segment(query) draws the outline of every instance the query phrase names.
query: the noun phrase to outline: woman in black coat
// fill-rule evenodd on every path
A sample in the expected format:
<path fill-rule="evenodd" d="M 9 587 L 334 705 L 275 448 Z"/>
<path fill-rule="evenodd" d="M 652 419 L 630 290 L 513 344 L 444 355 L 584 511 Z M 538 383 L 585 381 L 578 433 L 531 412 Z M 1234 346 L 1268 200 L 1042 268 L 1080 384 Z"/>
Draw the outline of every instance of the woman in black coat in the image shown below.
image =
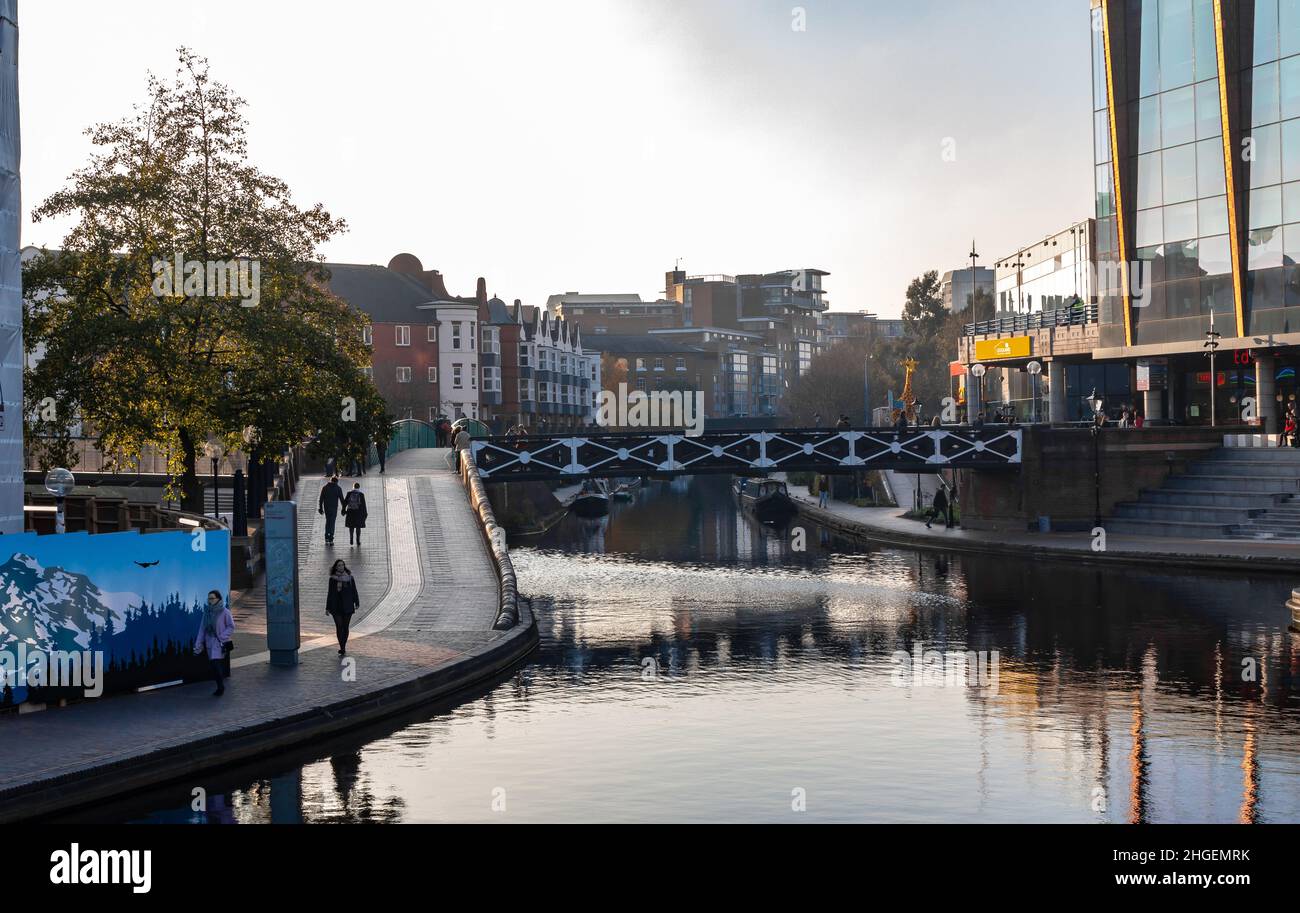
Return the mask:
<path fill-rule="evenodd" d="M 359 548 L 361 542 L 361 530 L 366 526 L 367 511 L 364 493 L 360 491 L 359 482 L 354 484 L 353 490 L 349 491 L 343 500 L 343 508 L 346 526 L 349 533 L 349 544 L 355 543 Z"/>
<path fill-rule="evenodd" d="M 359 606 L 359 596 L 355 581 L 343 560 L 339 559 L 333 565 L 328 583 L 326 612 L 334 618 L 339 646 L 339 655 L 345 655 L 351 617 Z"/>

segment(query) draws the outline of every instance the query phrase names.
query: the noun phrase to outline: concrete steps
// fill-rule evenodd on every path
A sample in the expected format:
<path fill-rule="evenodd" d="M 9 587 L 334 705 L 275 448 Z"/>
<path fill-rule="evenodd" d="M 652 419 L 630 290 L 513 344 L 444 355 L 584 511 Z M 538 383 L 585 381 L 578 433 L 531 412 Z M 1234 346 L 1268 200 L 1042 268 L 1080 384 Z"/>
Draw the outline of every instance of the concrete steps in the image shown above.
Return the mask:
<path fill-rule="evenodd" d="M 1276 448 L 1222 448 L 1190 464 L 1185 474 L 1167 479 L 1160 489 L 1143 490 L 1137 501 L 1118 504 L 1105 526 L 1108 532 L 1137 535 L 1211 539 L 1234 538 L 1300 541 L 1300 450 Z"/>

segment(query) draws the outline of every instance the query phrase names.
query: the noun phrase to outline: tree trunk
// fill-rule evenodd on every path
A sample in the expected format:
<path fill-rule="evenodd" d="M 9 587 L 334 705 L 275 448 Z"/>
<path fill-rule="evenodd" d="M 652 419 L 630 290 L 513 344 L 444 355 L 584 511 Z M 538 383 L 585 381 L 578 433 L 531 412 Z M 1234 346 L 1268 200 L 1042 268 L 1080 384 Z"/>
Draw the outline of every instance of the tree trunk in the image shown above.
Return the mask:
<path fill-rule="evenodd" d="M 198 480 L 196 469 L 196 448 L 194 440 L 187 429 L 182 428 L 179 432 L 179 439 L 181 447 L 184 467 L 181 481 L 182 509 L 189 512 L 200 514 L 204 513 L 204 492 Z"/>

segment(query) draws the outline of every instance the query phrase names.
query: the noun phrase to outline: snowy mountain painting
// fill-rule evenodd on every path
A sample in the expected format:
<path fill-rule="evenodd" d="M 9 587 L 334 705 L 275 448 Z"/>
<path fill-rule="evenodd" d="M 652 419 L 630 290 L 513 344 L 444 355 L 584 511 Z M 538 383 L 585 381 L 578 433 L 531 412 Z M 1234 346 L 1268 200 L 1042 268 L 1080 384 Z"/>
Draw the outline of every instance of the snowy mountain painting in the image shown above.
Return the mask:
<path fill-rule="evenodd" d="M 0 650 L 13 655 L 25 644 L 25 651 L 103 651 L 106 691 L 123 690 L 166 681 L 205 677 L 205 661 L 192 655 L 191 648 L 209 589 L 229 595 L 229 533 L 208 532 L 198 547 L 191 531 L 144 534 L 135 531 L 91 536 L 85 534 L 0 536 Z M 43 701 L 66 696 L 54 688 L 28 688 L 16 683 L 0 683 L 0 710 L 28 700 Z"/>

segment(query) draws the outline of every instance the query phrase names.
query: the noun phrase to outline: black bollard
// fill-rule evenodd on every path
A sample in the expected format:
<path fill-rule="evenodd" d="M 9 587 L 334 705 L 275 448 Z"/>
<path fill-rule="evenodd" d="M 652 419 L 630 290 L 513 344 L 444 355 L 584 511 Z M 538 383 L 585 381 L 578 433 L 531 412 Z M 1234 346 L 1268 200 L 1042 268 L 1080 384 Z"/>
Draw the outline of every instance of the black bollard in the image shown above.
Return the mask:
<path fill-rule="evenodd" d="M 237 469 L 234 474 L 233 489 L 233 536 L 245 537 L 248 535 L 247 520 L 247 508 L 244 473 L 242 469 Z"/>

